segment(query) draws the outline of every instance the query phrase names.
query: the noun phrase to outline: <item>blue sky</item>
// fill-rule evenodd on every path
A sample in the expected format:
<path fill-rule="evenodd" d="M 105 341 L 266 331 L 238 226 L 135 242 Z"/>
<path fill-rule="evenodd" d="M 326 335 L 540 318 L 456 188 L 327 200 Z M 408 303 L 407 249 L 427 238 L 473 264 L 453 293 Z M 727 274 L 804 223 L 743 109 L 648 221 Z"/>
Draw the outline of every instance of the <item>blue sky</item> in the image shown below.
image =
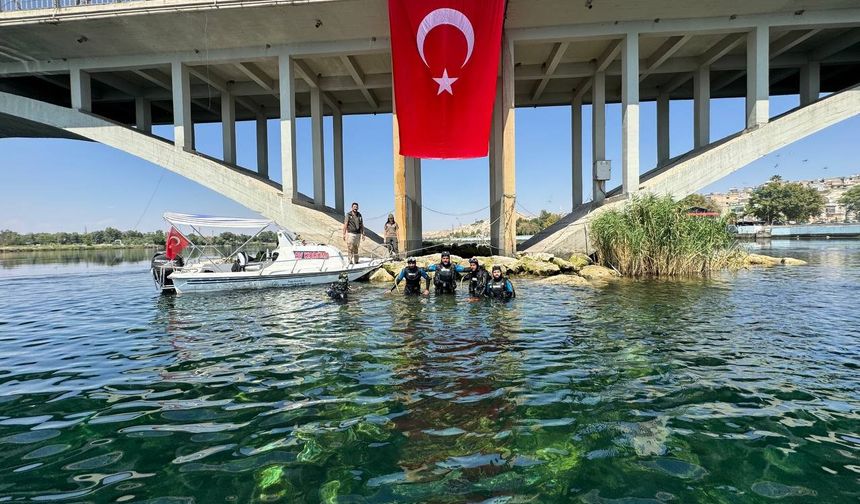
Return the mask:
<path fill-rule="evenodd" d="M 160 216 L 164 211 L 253 216 L 247 209 L 211 191 L 159 167 L 103 145 L 70 140 L 38 139 L 1 139 L 3 170 L 0 186 L 0 228 L 18 231 L 85 231 L 111 226 L 121 229 L 153 230 L 166 227 Z M 522 108 L 516 111 L 517 194 L 520 212 L 528 214 L 545 209 L 562 213 L 570 209 L 570 107 Z M 701 193 L 759 184 L 777 173 L 788 179 L 808 179 L 860 173 L 859 118 L 855 117 L 771 154 L 705 189 Z M 378 229 L 393 206 L 392 144 L 391 117 L 386 115 L 344 117 L 345 200 L 359 202 L 368 225 Z M 425 230 L 441 229 L 486 218 L 489 193 L 487 158 L 461 161 L 424 161 L 422 174 Z M 711 137 L 713 141 L 742 129 L 745 115 L 743 99 L 712 100 Z M 693 148 L 692 101 L 672 101 L 670 115 L 672 157 Z M 640 161 L 642 172 L 652 168 L 656 161 L 656 106 L 652 101 L 641 105 Z M 299 119 L 297 127 L 299 191 L 312 194 L 310 119 Z M 612 161 L 613 175 L 609 188 L 620 184 L 620 105 L 607 106 L 607 157 Z M 238 164 L 253 169 L 257 166 L 254 122 L 237 124 Z M 214 156 L 221 156 L 221 125 L 197 125 L 198 150 Z M 278 122 L 269 121 L 270 174 L 280 182 Z M 328 203 L 333 206 L 331 122 L 325 120 Z M 586 181 L 590 176 L 591 109 L 586 105 L 583 113 Z M 771 116 L 798 106 L 798 96 L 771 97 Z M 170 138 L 171 127 L 157 127 L 154 133 Z M 587 181 L 584 198 L 590 199 L 591 191 Z"/>

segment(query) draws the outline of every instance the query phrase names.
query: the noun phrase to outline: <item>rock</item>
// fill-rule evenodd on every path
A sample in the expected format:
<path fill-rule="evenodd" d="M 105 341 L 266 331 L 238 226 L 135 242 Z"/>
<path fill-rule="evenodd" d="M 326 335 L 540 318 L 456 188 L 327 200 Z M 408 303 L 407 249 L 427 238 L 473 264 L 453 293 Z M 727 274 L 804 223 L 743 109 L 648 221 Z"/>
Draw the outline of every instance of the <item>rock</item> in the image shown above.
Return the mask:
<path fill-rule="evenodd" d="M 441 252 L 439 253 L 416 257 L 418 265 L 421 267 L 427 267 L 433 264 L 437 264 L 441 262 Z M 464 263 L 465 261 L 461 257 L 454 255 L 450 255 L 451 262 L 455 264 Z"/>
<path fill-rule="evenodd" d="M 514 263 L 507 266 L 507 273 L 514 275 L 519 274 L 523 275 L 546 276 L 556 275 L 561 272 L 561 268 L 557 265 L 549 262 L 538 260 L 528 256 L 525 256 Z"/>
<path fill-rule="evenodd" d="M 372 283 L 393 283 L 395 276 L 383 268 L 381 268 L 372 273 L 368 280 Z"/>
<path fill-rule="evenodd" d="M 587 265 L 580 270 L 579 274 L 583 277 L 589 280 L 595 280 L 604 281 L 613 279 L 620 276 L 616 271 L 599 265 Z"/>
<path fill-rule="evenodd" d="M 586 266 L 592 264 L 590 257 L 585 254 L 579 253 L 575 253 L 568 258 L 568 262 L 578 269 L 581 269 Z"/>
<path fill-rule="evenodd" d="M 407 264 L 404 262 L 389 262 L 383 264 L 382 268 L 390 274 L 394 276 L 398 274 Z"/>
<path fill-rule="evenodd" d="M 762 266 L 772 266 L 776 265 L 780 263 L 780 259 L 764 255 L 758 254 L 750 254 L 745 258 L 744 263 L 745 265 Z"/>
<path fill-rule="evenodd" d="M 562 273 L 575 272 L 580 271 L 578 270 L 582 268 L 577 268 L 576 266 L 565 260 L 557 257 L 554 257 L 550 262 L 554 264 L 559 267 Z"/>
<path fill-rule="evenodd" d="M 585 286 L 591 287 L 593 285 L 586 279 L 578 275 L 570 274 L 561 274 L 541 279 L 538 283 L 546 285 L 560 285 L 576 287 Z"/>
<path fill-rule="evenodd" d="M 805 261 L 799 259 L 786 257 L 781 259 L 781 263 L 784 265 L 806 265 L 809 264 Z"/>
<path fill-rule="evenodd" d="M 523 254 L 523 258 L 524 257 L 532 258 L 541 261 L 551 262 L 555 256 L 552 254 L 538 252 L 540 253 L 527 253 Z"/>

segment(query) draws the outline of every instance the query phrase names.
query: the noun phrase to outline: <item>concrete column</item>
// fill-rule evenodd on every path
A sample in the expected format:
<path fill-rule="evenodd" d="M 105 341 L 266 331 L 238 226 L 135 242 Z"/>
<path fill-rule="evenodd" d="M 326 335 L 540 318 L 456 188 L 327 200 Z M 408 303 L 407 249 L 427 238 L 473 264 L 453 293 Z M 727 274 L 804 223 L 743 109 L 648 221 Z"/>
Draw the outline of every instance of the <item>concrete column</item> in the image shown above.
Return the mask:
<path fill-rule="evenodd" d="M 592 168 L 593 188 L 593 194 L 592 201 L 596 204 L 601 204 L 605 199 L 605 182 L 596 179 L 596 173 L 594 163 L 599 160 L 605 160 L 605 72 L 595 73 L 592 89 L 592 156 L 593 164 Z"/>
<path fill-rule="evenodd" d="M 401 156 L 400 151 L 399 130 L 396 109 L 392 115 L 394 187 L 395 195 L 395 220 L 399 223 L 398 234 L 398 240 L 401 246 L 401 251 L 408 255 L 422 247 L 421 190 L 420 159 Z"/>
<path fill-rule="evenodd" d="M 583 203 L 583 175 L 582 164 L 583 160 L 582 141 L 582 101 L 581 97 L 576 97 L 572 102 L 571 108 L 572 162 L 572 209 L 575 209 Z"/>
<path fill-rule="evenodd" d="M 818 100 L 820 93 L 820 62 L 810 62 L 801 67 L 800 76 L 800 102 L 801 106 L 810 104 Z"/>
<path fill-rule="evenodd" d="M 515 156 L 515 111 L 514 102 L 515 94 L 514 83 L 514 54 L 513 41 L 504 34 L 502 42 L 502 69 L 501 104 L 498 120 L 502 123 L 498 125 L 500 134 L 496 140 L 496 148 L 497 152 L 495 176 L 501 190 L 501 201 L 499 207 L 498 221 L 499 229 L 496 235 L 491 236 L 491 247 L 499 251 L 500 255 L 513 256 L 516 251 L 516 211 Z"/>
<path fill-rule="evenodd" d="M 746 124 L 748 128 L 767 123 L 769 119 L 769 28 L 765 26 L 757 26 L 748 33 L 747 38 L 747 88 L 746 105 L 747 119 Z"/>
<path fill-rule="evenodd" d="M 151 103 L 148 99 L 140 97 L 135 97 L 135 110 L 136 128 L 140 131 L 151 135 L 152 127 Z"/>
<path fill-rule="evenodd" d="M 500 218 L 503 192 L 501 175 L 502 149 L 503 143 L 502 139 L 504 130 L 503 125 L 502 105 L 503 99 L 502 92 L 502 80 L 498 79 L 492 119 L 489 154 L 489 182 L 490 216 L 490 230 L 491 244 L 496 242 L 500 234 Z M 497 251 L 497 245 L 491 245 Z"/>
<path fill-rule="evenodd" d="M 343 115 L 338 111 L 334 111 L 333 116 L 333 136 L 334 180 L 335 206 L 338 213 L 343 214 L 345 210 L 344 203 L 344 183 L 343 160 Z"/>
<path fill-rule="evenodd" d="M 78 68 L 72 68 L 70 72 L 70 82 L 71 100 L 72 108 L 79 111 L 88 112 L 92 112 L 91 83 L 91 79 L 89 73 Z"/>
<path fill-rule="evenodd" d="M 181 62 L 173 61 L 171 65 L 173 105 L 174 127 L 174 142 L 176 146 L 186 150 L 194 150 L 194 128 L 191 115 L 190 75 L 187 66 Z"/>
<path fill-rule="evenodd" d="M 268 179 L 269 175 L 268 170 L 268 126 L 266 116 L 262 113 L 258 113 L 256 117 L 256 141 L 257 163 L 257 170 L 259 175 Z"/>
<path fill-rule="evenodd" d="M 670 99 L 669 94 L 665 92 L 658 93 L 657 102 L 657 162 L 658 166 L 666 164 L 670 158 Z"/>
<path fill-rule="evenodd" d="M 710 144 L 710 71 L 709 66 L 702 66 L 694 73 L 694 148 L 700 148 Z"/>
<path fill-rule="evenodd" d="M 223 162 L 230 164 L 236 165 L 236 139 L 235 98 L 231 93 L 221 93 L 221 100 L 222 135 L 223 143 Z"/>
<path fill-rule="evenodd" d="M 292 59 L 289 54 L 281 54 L 279 58 L 279 83 L 280 117 L 280 132 L 282 179 L 283 195 L 288 198 L 295 198 L 297 194 L 296 136 L 295 129 L 295 98 L 294 69 Z"/>
<path fill-rule="evenodd" d="M 323 117 L 323 111 L 322 94 L 318 87 L 312 87 L 310 92 L 312 129 L 312 148 L 313 170 L 313 186 L 314 202 L 315 206 L 321 208 L 325 206 L 325 177 L 324 154 Z"/>
<path fill-rule="evenodd" d="M 625 37 L 622 47 L 622 193 L 627 194 L 637 192 L 639 188 L 639 85 L 639 33 L 632 33 Z"/>

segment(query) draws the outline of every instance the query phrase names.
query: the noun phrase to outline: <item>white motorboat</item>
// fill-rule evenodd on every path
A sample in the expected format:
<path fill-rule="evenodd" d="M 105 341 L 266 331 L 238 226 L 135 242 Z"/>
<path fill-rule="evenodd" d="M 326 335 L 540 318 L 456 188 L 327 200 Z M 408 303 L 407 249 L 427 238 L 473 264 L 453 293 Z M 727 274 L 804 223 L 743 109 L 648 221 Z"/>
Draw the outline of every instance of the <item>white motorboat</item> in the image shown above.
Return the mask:
<path fill-rule="evenodd" d="M 334 246 L 322 244 L 309 244 L 297 239 L 284 229 L 277 229 L 277 247 L 273 250 L 265 250 L 251 257 L 243 248 L 268 227 L 275 226 L 273 221 L 262 219 L 243 219 L 172 213 L 165 213 L 164 218 L 175 229 L 190 228 L 195 238 L 204 236 L 201 229 L 257 229 L 256 233 L 244 243 L 229 253 L 221 254 L 214 245 L 195 244 L 188 237 L 189 233 L 182 233 L 181 239 L 175 235 L 170 239 L 187 241 L 189 252 L 186 257 L 178 256 L 168 258 L 165 252 L 159 252 L 152 259 L 151 270 L 157 287 L 164 292 L 186 293 L 230 289 L 254 289 L 276 287 L 293 287 L 331 283 L 336 281 L 341 273 L 347 273 L 350 281 L 356 280 L 379 268 L 384 261 L 377 258 L 361 258 L 357 264 L 350 264 L 347 256 Z"/>

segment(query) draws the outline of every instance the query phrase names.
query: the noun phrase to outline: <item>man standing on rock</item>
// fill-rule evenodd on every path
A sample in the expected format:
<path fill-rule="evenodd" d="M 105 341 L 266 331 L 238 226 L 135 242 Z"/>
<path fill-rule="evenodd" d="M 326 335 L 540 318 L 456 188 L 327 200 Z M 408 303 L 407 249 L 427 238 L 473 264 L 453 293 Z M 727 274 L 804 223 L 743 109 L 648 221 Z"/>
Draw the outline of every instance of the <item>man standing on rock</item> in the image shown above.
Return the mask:
<path fill-rule="evenodd" d="M 359 260 L 358 252 L 359 248 L 359 242 L 365 238 L 362 214 L 358 211 L 359 207 L 358 203 L 353 202 L 351 206 L 351 211 L 346 215 L 343 228 L 343 237 L 347 244 L 349 259 L 351 264 L 357 264 Z"/>

